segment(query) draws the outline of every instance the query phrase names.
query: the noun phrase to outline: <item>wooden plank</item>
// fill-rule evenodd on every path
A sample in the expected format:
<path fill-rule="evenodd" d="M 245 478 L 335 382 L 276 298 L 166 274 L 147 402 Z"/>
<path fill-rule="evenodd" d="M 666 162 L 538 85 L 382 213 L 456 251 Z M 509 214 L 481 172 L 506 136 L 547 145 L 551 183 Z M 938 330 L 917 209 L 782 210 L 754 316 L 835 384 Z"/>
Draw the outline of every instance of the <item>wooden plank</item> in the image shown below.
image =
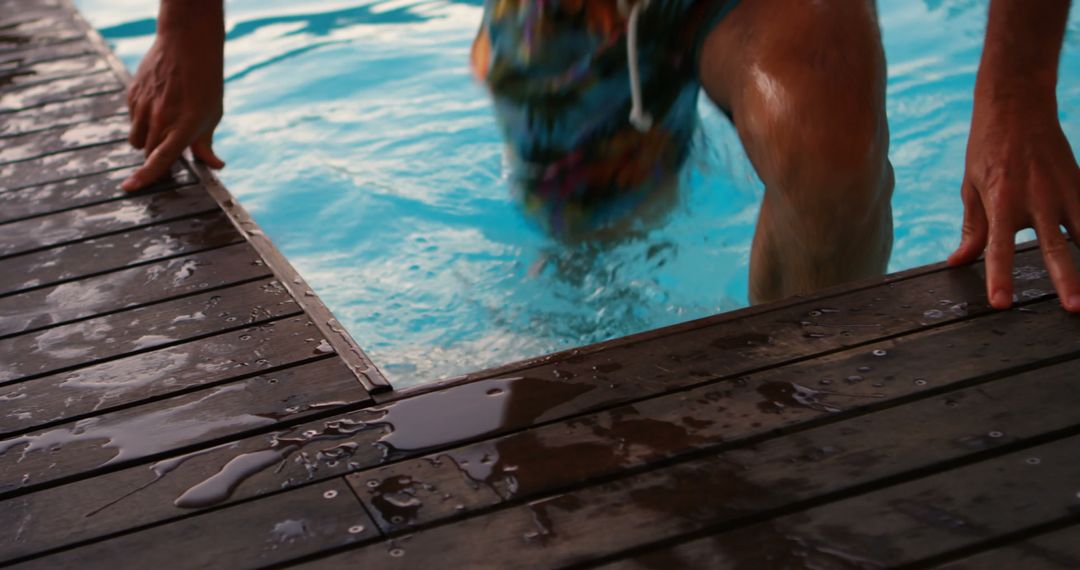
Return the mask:
<path fill-rule="evenodd" d="M 119 115 L 96 121 L 64 126 L 24 135 L 5 138 L 0 149 L 0 163 L 36 158 L 47 154 L 72 150 L 105 143 L 126 140 L 130 126 L 126 116 Z"/>
<path fill-rule="evenodd" d="M 121 356 L 256 324 L 281 317 L 299 314 L 300 308 L 278 281 L 264 279 L 86 320 L 0 340 L 0 386 L 16 381 L 81 366 L 86 366 Z M 10 402 L 17 391 L 0 389 L 0 398 Z"/>
<path fill-rule="evenodd" d="M 381 446 L 393 428 L 386 425 L 385 411 L 363 410 L 328 420 L 301 425 L 278 434 L 276 438 L 254 437 L 192 458 L 180 468 L 132 496 L 122 515 L 108 514 L 87 518 L 81 514 L 92 509 L 104 489 L 115 489 L 117 495 L 145 485 L 153 478 L 144 470 L 125 470 L 10 499 L 10 515 L 0 512 L 0 526 L 15 528 L 24 522 L 28 525 L 21 541 L 11 544 L 12 552 L 3 551 L 1 558 L 35 552 L 51 546 L 92 539 L 112 533 L 169 520 L 187 511 L 174 505 L 173 501 L 239 457 L 249 457 L 276 449 L 285 461 L 281 470 L 265 469 L 237 479 L 234 494 L 220 503 L 251 498 L 273 492 L 282 487 L 316 481 L 380 464 L 385 461 Z M 320 462 L 319 450 L 347 449 L 348 458 Z M 812 411 L 791 407 L 782 414 L 791 414 L 792 421 L 813 419 Z M 906 383 L 911 391 L 932 389 L 915 385 L 906 376 L 888 384 L 898 390 Z M 1067 318 L 1047 301 L 1045 314 L 1062 319 Z M 27 522 L 16 516 L 15 512 L 35 512 L 35 517 Z M 528 405 L 526 396 L 543 396 L 542 392 L 524 392 L 519 402 Z M 300 442 L 294 447 L 275 447 L 274 441 Z M 755 409 L 764 399 L 757 395 L 747 400 Z M 586 417 L 563 426 L 589 425 Z M 1064 337 L 1060 330 L 1045 333 L 1052 338 Z M 1022 317 L 1024 313 L 1003 313 L 998 317 Z M 1000 350 L 998 345 L 984 347 L 988 354 Z M 942 346 L 938 337 L 923 344 Z M 448 407 L 447 400 L 434 400 L 434 405 Z M 340 432 L 342 425 L 349 427 L 343 435 L 326 436 Z M 56 543 L 61 528 L 66 540 Z M 445 429 L 447 424 L 439 421 L 434 429 Z M 425 509 L 434 509 L 434 503 L 425 501 Z M 546 456 L 536 455 L 529 461 L 540 461 Z M 648 458 L 648 448 L 637 452 Z M 548 400 L 548 405 L 558 406 L 560 402 Z M 995 336 L 990 330 L 998 328 L 987 326 L 987 334 Z M 457 433 L 447 437 L 466 439 Z M 306 456 L 310 461 L 293 461 Z M 345 420 L 338 426 L 331 425 L 338 420 Z M 486 431 L 479 429 L 475 433 L 480 436 Z M 1044 327 L 1030 326 L 1036 332 Z M 563 470 L 573 465 L 563 463 Z M 1016 335 L 1029 335 L 1029 330 Z"/>
<path fill-rule="evenodd" d="M 730 320 L 706 321 L 698 328 L 675 327 L 676 332 L 654 331 L 652 336 L 631 342 L 610 344 L 605 350 L 577 355 L 571 353 L 502 369 L 500 375 L 544 378 L 567 385 L 558 390 L 580 393 L 573 400 L 538 414 L 532 422 L 546 422 L 686 388 L 727 377 L 733 377 L 842 349 L 990 313 L 985 300 L 985 282 L 980 264 L 841 294 L 825 299 L 813 299 Z M 1041 263 L 1041 252 L 1032 250 L 1017 254 L 1017 296 L 1024 301 L 1053 297 L 1053 287 Z"/>
<path fill-rule="evenodd" d="M 31 47 L 21 50 L 0 52 L 0 74 L 34 65 L 38 63 L 98 53 L 91 44 L 83 39 L 48 45 Z M 4 23 L 0 23 L 1 28 Z"/>
<path fill-rule="evenodd" d="M 10 458 L 0 463 L 0 493 L 33 489 L 42 485 L 91 476 L 99 471 L 145 462 L 147 458 L 177 453 L 197 445 L 227 440 L 266 431 L 283 421 L 294 422 L 338 408 L 353 407 L 370 400 L 367 393 L 339 359 L 329 358 L 284 370 L 108 413 L 0 440 L 0 457 Z"/>
<path fill-rule="evenodd" d="M 48 183 L 78 176 L 102 172 L 122 167 L 143 164 L 143 154 L 129 145 L 126 140 L 37 158 L 8 164 L 0 165 L 0 190 L 11 190 Z"/>
<path fill-rule="evenodd" d="M 872 409 L 928 391 L 940 392 L 1010 367 L 1027 366 L 1042 359 L 1080 354 L 1080 322 L 1049 303 L 1040 303 L 1036 313 L 1003 313 L 725 382 L 717 383 L 433 454 L 350 476 L 350 480 L 386 533 L 434 523 L 509 502 L 522 500 L 678 458 L 725 449 L 800 426 L 839 421 L 856 412 Z M 404 453 L 450 445 L 527 424 L 547 406 L 561 407 L 574 393 L 553 400 L 544 393 L 553 382 L 535 378 L 482 382 L 402 401 L 400 413 L 392 403 L 384 422 L 401 427 L 382 442 Z M 889 449 L 891 433 L 902 434 L 898 446 L 910 445 L 911 430 L 896 430 L 912 412 L 905 407 L 839 423 L 841 430 L 898 416 L 896 423 L 862 431 L 873 439 L 862 446 L 862 450 Z M 396 480 L 421 481 L 430 492 L 417 487 L 412 495 L 426 506 L 406 516 L 385 499 L 398 493 Z M 1039 352 L 1013 356 L 1007 364 L 985 355 L 1014 353 L 1018 338 L 1041 347 Z M 1032 421 L 1051 430 L 1053 407 L 1036 398 Z M 950 413 L 950 424 L 934 427 L 944 433 L 971 427 L 959 413 L 969 413 L 967 405 Z M 938 363 L 931 371 L 915 363 L 933 361 L 946 343 L 958 358 Z M 1039 372 L 1043 378 L 1026 384 L 1054 392 L 1055 370 Z M 930 419 L 941 413 L 940 401 L 914 407 Z M 936 451 L 920 447 L 909 461 L 934 460 Z M 1009 415 L 1000 405 L 987 405 L 971 413 L 982 421 L 987 410 Z M 1080 423 L 1080 418 L 1067 407 L 1058 411 L 1063 421 Z M 1023 410 L 1023 398 L 1010 401 L 1008 405 Z M 369 481 L 390 482 L 385 486 L 367 487 Z M 873 356 L 874 350 L 887 350 L 886 357 Z M 455 497 L 453 502 L 439 499 L 446 493 Z M 958 406 L 964 396 L 949 396 Z M 1065 369 L 1080 374 L 1074 363 Z M 786 456 L 780 466 L 790 469 Z"/>
<path fill-rule="evenodd" d="M 41 62 L 15 69 L 0 69 L 0 93 L 20 87 L 39 84 L 49 81 L 100 72 L 108 71 L 109 67 L 105 59 L 97 53 L 75 57 Z"/>
<path fill-rule="evenodd" d="M 168 192 L 160 192 L 134 196 L 129 199 L 109 202 L 61 212 L 47 216 L 12 222 L 4 226 L 4 232 L 0 237 L 0 258 L 28 252 L 116 232 L 129 230 L 219 210 L 217 206 L 201 186 L 191 186 Z"/>
<path fill-rule="evenodd" d="M 826 505 L 745 528 L 708 537 L 671 550 L 651 553 L 649 562 L 689 560 L 700 561 L 710 568 L 746 568 L 797 560 L 806 565 L 843 564 L 872 568 L 898 567 L 1053 521 L 1071 517 L 1080 502 L 1077 481 L 1080 477 L 1080 439 L 1073 437 Z M 633 568 L 630 564 L 618 563 L 614 567 Z"/>
<path fill-rule="evenodd" d="M 932 566 L 944 570 L 983 570 L 992 568 L 1007 569 L 1042 570 L 1075 570 L 1080 567 L 1080 523 L 1052 532 L 1036 536 L 944 564 Z"/>
<path fill-rule="evenodd" d="M 194 177 L 180 162 L 173 165 L 172 177 L 154 185 L 149 189 L 133 194 L 124 192 L 120 187 L 120 183 L 136 169 L 125 168 L 7 192 L 0 192 L 0 223 L 7 223 L 21 219 L 100 203 L 174 188 L 195 182 Z"/>
<path fill-rule="evenodd" d="M 367 542 L 377 537 L 374 526 L 341 480 L 327 482 L 178 521 L 23 563 L 20 569 L 92 568 L 113 569 L 117 568 L 224 569 L 259 568 L 283 563 L 330 549 Z M 222 529 L 227 529 L 227 535 L 219 534 Z"/>
<path fill-rule="evenodd" d="M 66 101 L 73 98 L 110 93 L 122 90 L 122 86 L 114 74 L 110 71 L 57 80 L 6 91 L 0 93 L 0 114 L 13 111 L 18 111 L 50 103 Z"/>
<path fill-rule="evenodd" d="M 713 458 L 679 465 L 556 496 L 449 525 L 416 532 L 401 547 L 406 552 L 397 560 L 386 560 L 385 546 L 373 545 L 322 559 L 305 568 L 444 566 L 466 568 L 474 566 L 548 568 L 582 565 L 652 543 L 663 546 L 665 541 L 768 517 L 765 507 L 789 504 L 808 493 L 803 486 L 850 486 L 842 470 L 826 473 L 815 465 L 797 471 L 787 464 L 773 486 L 760 485 L 754 470 Z M 864 562 L 868 568 L 890 567 L 1062 517 L 1078 503 L 1076 478 L 1080 475 L 1080 438 L 1076 436 L 779 517 L 770 521 L 715 535 L 709 547 L 721 555 L 702 568 L 802 567 L 796 560 L 814 568 L 827 562 Z M 483 536 L 485 547 L 461 548 L 462 536 Z M 874 472 L 876 461 L 865 461 L 860 473 Z M 1025 463 L 1031 457 L 1041 458 L 1042 467 Z"/>
<path fill-rule="evenodd" d="M 136 354 L 74 370 L 41 377 L 5 388 L 6 398 L 13 402 L 0 420 L 0 437 L 36 429 L 181 392 L 274 368 L 293 365 L 323 357 L 333 353 L 305 316 L 297 316 L 269 322 L 152 351 Z"/>
<path fill-rule="evenodd" d="M 54 12 L 39 12 L 27 14 L 28 17 L 0 25 L 0 53 L 13 50 L 24 49 L 31 46 L 56 43 L 81 38 L 83 33 L 70 16 L 62 11 Z M 4 14 L 18 13 L 30 7 L 3 9 Z M 44 6 L 33 6 L 38 9 Z"/>
<path fill-rule="evenodd" d="M 330 479 L 348 472 L 359 462 L 369 463 L 382 454 L 373 446 L 353 446 L 350 437 L 360 431 L 375 428 L 349 418 L 376 417 L 369 413 L 355 412 L 346 417 L 311 422 L 266 435 L 256 436 L 175 457 L 151 466 L 136 466 L 6 499 L 0 513 L 0 528 L 9 529 L 9 540 L 0 541 L 0 563 L 188 516 L 200 510 L 276 493 L 283 489 Z M 233 467 L 242 464 L 244 459 L 258 458 L 278 454 L 282 462 L 270 457 L 278 466 L 237 475 L 236 485 L 229 498 L 220 502 L 210 501 L 204 506 L 199 503 L 177 506 L 177 500 L 233 461 L 242 458 Z M 156 476 L 154 466 L 163 474 Z"/>
<path fill-rule="evenodd" d="M 27 254 L 11 257 L 3 260 L 4 273 L 0 275 L 0 296 L 32 288 L 51 285 L 138 264 L 242 242 L 242 238 L 222 212 L 218 211 L 166 223 L 141 227 L 131 231 L 73 243 Z"/>
<path fill-rule="evenodd" d="M 244 243 L 122 270 L 73 282 L 0 298 L 0 337 L 58 325 L 78 319 L 94 316 L 154 302 L 159 302 L 214 288 L 269 276 L 270 272 L 250 247 Z"/>
<path fill-rule="evenodd" d="M 102 118 L 126 112 L 126 96 L 123 91 L 117 90 L 110 93 L 75 98 L 18 111 L 3 114 L 0 123 L 0 136 L 15 136 L 55 127 L 70 125 Z"/>

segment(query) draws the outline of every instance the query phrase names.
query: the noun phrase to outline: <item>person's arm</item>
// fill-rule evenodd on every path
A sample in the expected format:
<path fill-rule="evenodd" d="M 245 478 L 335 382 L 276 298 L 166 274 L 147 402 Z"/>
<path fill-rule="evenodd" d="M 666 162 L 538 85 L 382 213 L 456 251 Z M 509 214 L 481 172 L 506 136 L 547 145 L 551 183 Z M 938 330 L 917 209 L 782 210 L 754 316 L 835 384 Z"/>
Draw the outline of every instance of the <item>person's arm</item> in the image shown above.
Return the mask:
<path fill-rule="evenodd" d="M 140 64 L 128 93 L 128 103 L 132 124 L 129 140 L 134 147 L 145 150 L 146 158 L 144 165 L 123 182 L 122 187 L 128 191 L 141 189 L 167 174 L 171 165 L 179 158 L 185 148 L 190 147 L 195 157 L 214 168 L 222 168 L 224 164 L 211 149 L 213 133 L 222 116 L 224 28 L 223 0 L 162 0 L 157 23 L 157 37 Z"/>
<path fill-rule="evenodd" d="M 973 119 L 967 151 L 966 168 L 962 190 L 964 217 L 961 244 L 948 260 L 951 265 L 970 263 L 986 250 L 987 293 L 993 307 L 1001 309 L 1011 307 L 1013 291 L 1012 276 L 1015 234 L 1018 230 L 1032 226 L 1037 234 L 1047 268 L 1063 306 L 1070 312 L 1080 312 L 1080 276 L 1072 258 L 1072 247 L 1058 228 L 1064 226 L 1075 242 L 1080 241 L 1080 170 L 1058 119 L 1056 92 L 1059 59 L 1070 6 L 1070 0 L 992 0 L 984 49 L 976 84 Z"/>

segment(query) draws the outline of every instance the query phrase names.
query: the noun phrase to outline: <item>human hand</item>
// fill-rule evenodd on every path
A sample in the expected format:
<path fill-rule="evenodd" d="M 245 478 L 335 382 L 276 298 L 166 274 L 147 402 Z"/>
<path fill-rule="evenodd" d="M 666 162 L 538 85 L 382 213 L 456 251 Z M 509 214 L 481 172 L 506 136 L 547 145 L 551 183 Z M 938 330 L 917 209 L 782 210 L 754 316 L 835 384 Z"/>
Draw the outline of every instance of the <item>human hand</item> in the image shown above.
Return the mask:
<path fill-rule="evenodd" d="M 1039 99 L 1024 96 L 977 94 L 967 152 L 966 167 L 962 189 L 964 216 L 961 243 L 947 261 L 951 266 L 973 262 L 985 249 L 987 294 L 993 308 L 1004 309 L 1012 305 L 1012 273 L 1016 231 L 1030 227 L 1035 229 L 1048 270 L 1063 307 L 1070 312 L 1080 313 L 1080 278 L 1070 250 L 1080 238 L 1080 174 L 1075 157 L 1058 121 L 1056 105 L 1052 97 Z M 1074 241 L 1072 246 L 1061 231 L 1063 225 Z"/>
<path fill-rule="evenodd" d="M 170 12 L 168 2 L 163 2 L 157 38 L 141 62 L 128 92 L 128 103 L 132 124 L 128 141 L 136 148 L 144 150 L 146 157 L 144 164 L 120 185 L 125 191 L 133 191 L 143 188 L 164 176 L 186 148 L 190 147 L 195 157 L 213 168 L 223 168 L 225 163 L 212 151 L 212 138 L 223 112 L 223 22 L 212 12 L 191 10 Z"/>

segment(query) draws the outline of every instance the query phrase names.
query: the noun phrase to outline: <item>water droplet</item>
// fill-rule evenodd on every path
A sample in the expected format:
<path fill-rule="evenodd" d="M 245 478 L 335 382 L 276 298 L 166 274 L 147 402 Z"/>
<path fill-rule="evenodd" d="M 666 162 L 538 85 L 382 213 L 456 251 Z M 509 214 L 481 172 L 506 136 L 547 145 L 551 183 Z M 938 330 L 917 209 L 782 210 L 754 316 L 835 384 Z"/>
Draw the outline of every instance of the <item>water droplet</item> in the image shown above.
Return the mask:
<path fill-rule="evenodd" d="M 925 386 L 928 382 L 924 379 L 920 378 L 914 380 L 914 384 L 918 386 Z"/>
<path fill-rule="evenodd" d="M 326 499 L 335 499 L 338 494 L 339 493 L 335 490 L 331 489 L 332 490 L 328 490 L 323 493 L 323 497 Z"/>
<path fill-rule="evenodd" d="M 822 312 L 818 310 L 813 310 L 808 313 L 810 317 L 820 317 L 822 314 Z"/>
<path fill-rule="evenodd" d="M 389 551 L 389 555 L 393 557 L 402 557 L 405 553 L 404 549 L 398 548 L 394 548 L 390 550 Z"/>
<path fill-rule="evenodd" d="M 251 339 L 251 335 L 247 334 L 244 334 L 240 336 L 239 339 L 243 341 L 249 340 Z"/>
<path fill-rule="evenodd" d="M 1030 457 L 1025 460 L 1027 464 L 1032 465 L 1037 465 L 1041 463 L 1041 459 L 1038 457 Z"/>
<path fill-rule="evenodd" d="M 941 319 L 944 315 L 943 311 L 936 309 L 931 309 L 933 310 L 928 310 L 923 313 L 923 317 L 930 319 Z"/>
<path fill-rule="evenodd" d="M 857 368 L 858 373 L 859 372 L 863 372 L 863 373 L 871 371 L 873 369 L 869 366 L 861 366 Z"/>
<path fill-rule="evenodd" d="M 823 379 L 819 381 L 819 384 L 824 385 L 829 385 L 833 382 L 831 380 L 827 379 Z"/>
<path fill-rule="evenodd" d="M 363 532 L 365 528 L 363 525 L 356 525 L 349 527 L 348 532 L 351 534 L 359 534 Z"/>
<path fill-rule="evenodd" d="M 1004 433 L 1000 431 L 992 431 L 988 432 L 988 436 L 992 438 L 1000 438 L 1004 436 Z"/>
<path fill-rule="evenodd" d="M 492 389 L 487 390 L 486 395 L 491 396 L 495 396 L 499 395 L 503 393 L 503 390 L 499 388 L 492 388 Z"/>
<path fill-rule="evenodd" d="M 402 524 L 405 520 L 403 516 L 399 515 L 392 515 L 389 520 L 393 524 Z"/>
<path fill-rule="evenodd" d="M 875 356 L 878 357 L 882 357 L 887 355 L 887 351 L 883 349 L 876 349 L 871 353 Z"/>
<path fill-rule="evenodd" d="M 950 399 L 945 401 L 945 405 L 948 407 L 957 407 L 959 404 L 959 402 Z"/>
<path fill-rule="evenodd" d="M 860 375 L 851 375 L 846 378 L 846 382 L 853 384 L 856 383 L 860 382 L 864 380 L 864 377 Z"/>
<path fill-rule="evenodd" d="M 466 507 L 462 504 L 456 504 L 454 507 L 455 510 L 460 511 L 464 510 L 465 508 Z"/>
<path fill-rule="evenodd" d="M 369 488 L 374 488 L 379 486 L 380 485 L 380 481 L 375 479 L 371 479 L 366 482 L 366 486 Z"/>

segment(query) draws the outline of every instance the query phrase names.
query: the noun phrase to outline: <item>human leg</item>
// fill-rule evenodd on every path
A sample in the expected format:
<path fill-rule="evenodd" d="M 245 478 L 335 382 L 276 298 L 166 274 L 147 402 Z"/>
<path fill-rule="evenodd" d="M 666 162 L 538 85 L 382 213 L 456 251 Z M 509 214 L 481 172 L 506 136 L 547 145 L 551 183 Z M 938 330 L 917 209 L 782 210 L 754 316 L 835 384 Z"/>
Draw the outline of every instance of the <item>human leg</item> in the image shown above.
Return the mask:
<path fill-rule="evenodd" d="M 705 38 L 699 58 L 699 78 L 708 96 L 731 115 L 749 157 L 766 188 L 751 254 L 750 297 L 755 304 L 857 279 L 884 273 L 892 245 L 891 197 L 894 177 L 888 159 L 888 129 L 885 112 L 885 59 L 872 0 L 742 0 Z"/>

